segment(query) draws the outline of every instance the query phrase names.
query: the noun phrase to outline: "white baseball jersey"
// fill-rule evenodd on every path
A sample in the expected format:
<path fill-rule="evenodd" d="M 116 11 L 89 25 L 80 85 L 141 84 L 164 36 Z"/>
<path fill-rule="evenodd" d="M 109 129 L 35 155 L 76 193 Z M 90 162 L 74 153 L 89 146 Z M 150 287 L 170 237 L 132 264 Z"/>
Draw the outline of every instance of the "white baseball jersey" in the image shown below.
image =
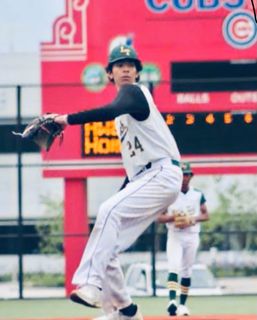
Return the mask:
<path fill-rule="evenodd" d="M 168 158 L 180 161 L 180 154 L 174 138 L 160 113 L 157 108 L 148 89 L 144 85 L 139 85 L 148 103 L 150 109 L 150 113 L 147 119 L 143 121 L 138 121 L 128 114 L 122 115 L 116 118 L 115 121 L 117 132 L 121 142 L 121 150 L 123 162 L 127 175 L 131 179 L 150 162 L 154 162 L 164 158 Z"/>
<path fill-rule="evenodd" d="M 204 203 L 206 202 L 205 198 L 202 192 L 192 187 L 189 187 L 189 189 L 186 193 L 180 192 L 178 197 L 176 201 L 168 208 L 168 213 L 169 215 L 173 215 L 176 211 L 181 211 L 189 214 L 193 216 L 198 216 L 200 213 L 200 206 Z M 176 228 L 173 223 L 167 223 L 167 228 L 172 232 L 182 232 L 189 233 L 187 232 L 195 233 L 199 233 L 200 231 L 200 223 L 197 223 L 194 225 L 184 229 Z"/>

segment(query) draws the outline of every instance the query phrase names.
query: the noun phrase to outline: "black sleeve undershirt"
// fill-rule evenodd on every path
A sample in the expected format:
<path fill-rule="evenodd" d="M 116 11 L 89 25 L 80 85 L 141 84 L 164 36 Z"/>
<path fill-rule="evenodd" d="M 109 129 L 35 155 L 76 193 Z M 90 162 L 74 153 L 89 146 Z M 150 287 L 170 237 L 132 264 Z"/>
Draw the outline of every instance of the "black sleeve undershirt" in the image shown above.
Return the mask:
<path fill-rule="evenodd" d="M 112 103 L 103 106 L 92 110 L 89 110 L 71 114 L 68 115 L 68 123 L 71 125 L 82 124 L 91 122 L 104 121 L 112 120 L 117 117 L 124 114 L 129 114 L 138 121 L 142 121 L 147 119 L 149 115 L 150 111 L 148 103 L 143 93 L 140 88 L 136 85 L 123 85 L 118 94 Z"/>

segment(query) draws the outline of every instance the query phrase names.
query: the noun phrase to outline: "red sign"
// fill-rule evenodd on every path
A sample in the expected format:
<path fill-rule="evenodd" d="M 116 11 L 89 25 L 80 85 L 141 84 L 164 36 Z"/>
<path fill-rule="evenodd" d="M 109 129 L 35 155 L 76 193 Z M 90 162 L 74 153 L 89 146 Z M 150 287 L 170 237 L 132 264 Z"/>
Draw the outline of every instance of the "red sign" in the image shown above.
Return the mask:
<path fill-rule="evenodd" d="M 70 113 L 102 105 L 113 99 L 115 92 L 113 86 L 108 84 L 105 74 L 108 53 L 116 44 L 131 43 L 136 49 L 144 65 L 140 81 L 151 81 L 154 85 L 154 98 L 161 112 L 196 112 L 248 110 L 256 110 L 257 102 L 256 73 L 257 67 L 256 60 L 257 26 L 254 19 L 254 14 L 250 0 L 150 0 L 140 1 L 66 0 L 66 13 L 54 22 L 52 40 L 47 43 L 42 43 L 41 50 L 42 60 L 43 112 Z M 61 160 L 82 159 L 82 140 L 80 127 L 69 127 L 65 133 L 66 137 L 62 148 L 55 149 L 49 154 L 48 159 Z M 198 72 L 191 73 L 190 69 L 201 70 L 199 78 Z M 207 75 L 203 72 L 208 67 Z M 208 66 L 204 63 L 209 62 Z"/>

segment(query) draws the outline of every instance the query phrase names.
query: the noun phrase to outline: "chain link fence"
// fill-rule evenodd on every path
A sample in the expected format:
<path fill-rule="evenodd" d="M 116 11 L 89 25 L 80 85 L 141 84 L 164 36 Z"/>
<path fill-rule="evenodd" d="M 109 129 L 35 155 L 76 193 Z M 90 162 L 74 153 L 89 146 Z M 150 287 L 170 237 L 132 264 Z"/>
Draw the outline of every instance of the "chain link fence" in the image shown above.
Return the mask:
<path fill-rule="evenodd" d="M 0 130 L 1 136 L 0 147 L 0 175 L 1 179 L 0 194 L 0 287 L 3 294 L 0 298 L 17 298 L 58 296 L 65 297 L 64 282 L 64 273 L 63 238 L 68 237 L 75 237 L 86 238 L 86 234 L 63 234 L 63 218 L 64 184 L 62 179 L 43 179 L 42 170 L 47 164 L 42 161 L 38 147 L 27 141 L 21 142 L 10 133 L 14 131 L 21 132 L 29 121 L 41 112 L 41 86 L 26 86 L 0 86 Z M 211 268 L 216 275 L 251 276 L 257 273 L 256 253 L 257 249 L 257 232 L 256 192 L 257 180 L 255 174 L 241 175 L 195 177 L 195 184 L 207 194 L 207 201 L 211 215 L 218 217 L 212 224 L 202 227 L 201 238 L 201 245 L 198 257 L 199 262 L 203 262 Z M 125 270 L 134 261 L 138 261 L 138 255 L 143 261 L 151 264 L 155 270 L 156 261 L 165 260 L 166 234 L 165 226 L 153 224 L 146 231 L 127 252 L 122 255 L 121 259 Z M 91 231 L 99 204 L 120 187 L 123 177 L 95 178 L 89 178 L 88 199 L 88 208 Z M 100 185 L 103 192 L 98 194 L 93 191 Z M 155 294 L 155 272 L 153 272 L 153 294 Z M 65 85 L 75 91 L 79 85 Z M 256 148 L 255 156 L 257 152 L 256 141 L 251 144 L 250 148 Z M 207 164 L 210 159 L 206 156 L 202 163 Z M 229 142 L 224 141 L 218 141 L 222 146 Z M 189 147 L 185 144 L 185 150 L 190 151 Z M 256 110 L 252 113 L 256 118 Z M 173 120 L 169 117 L 165 121 Z M 236 141 L 240 144 L 244 141 Z M 173 115 L 168 113 L 164 116 Z"/>

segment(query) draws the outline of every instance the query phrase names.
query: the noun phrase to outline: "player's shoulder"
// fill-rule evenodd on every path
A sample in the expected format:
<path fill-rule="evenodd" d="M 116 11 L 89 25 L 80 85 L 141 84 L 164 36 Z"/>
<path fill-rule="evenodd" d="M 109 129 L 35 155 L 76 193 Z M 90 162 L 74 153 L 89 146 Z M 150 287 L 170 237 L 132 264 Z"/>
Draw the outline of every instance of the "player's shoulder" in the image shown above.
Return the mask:
<path fill-rule="evenodd" d="M 193 187 L 191 187 L 190 190 L 192 193 L 199 195 L 203 195 L 203 193 L 200 189 Z"/>
<path fill-rule="evenodd" d="M 128 93 L 128 94 L 137 96 L 141 94 L 143 94 L 145 96 L 151 95 L 150 92 L 146 86 L 141 84 L 135 83 L 131 84 L 125 84 L 122 86 L 120 91 L 124 93 Z"/>
<path fill-rule="evenodd" d="M 134 85 L 140 88 L 140 89 L 149 91 L 148 87 L 145 85 L 141 83 L 134 83 Z"/>
<path fill-rule="evenodd" d="M 193 191 L 192 191 L 194 195 L 194 197 L 200 200 L 200 204 L 202 204 L 206 202 L 206 199 L 204 194 L 201 190 L 197 188 L 193 188 Z"/>
<path fill-rule="evenodd" d="M 146 95 L 151 95 L 150 91 L 146 85 L 139 83 L 135 83 L 134 86 L 138 88 Z"/>

